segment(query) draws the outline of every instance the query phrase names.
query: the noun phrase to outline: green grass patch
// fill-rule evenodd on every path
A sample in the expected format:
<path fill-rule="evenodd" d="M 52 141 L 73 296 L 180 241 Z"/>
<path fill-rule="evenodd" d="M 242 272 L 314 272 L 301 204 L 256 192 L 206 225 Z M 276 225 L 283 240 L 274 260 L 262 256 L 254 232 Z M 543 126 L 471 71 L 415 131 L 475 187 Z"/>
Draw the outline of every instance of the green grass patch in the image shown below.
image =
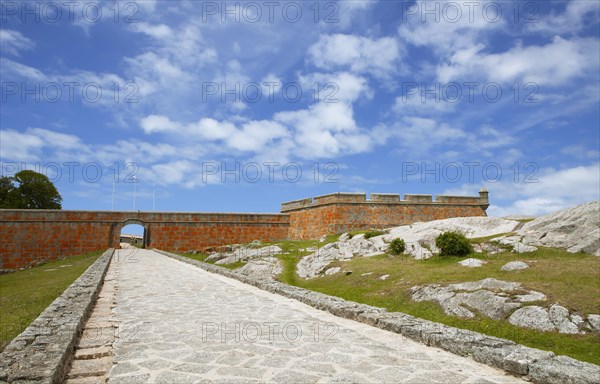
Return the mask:
<path fill-rule="evenodd" d="M 483 237 L 469 239 L 470 243 L 473 244 L 479 244 L 486 243 L 495 238 L 501 237 L 504 236 L 508 237 L 511 236 L 516 235 L 516 232 L 508 232 L 506 233 L 505 233 Z"/>
<path fill-rule="evenodd" d="M 199 254 L 191 254 L 179 252 L 171 252 L 185 257 L 203 262 L 210 264 L 216 265 L 232 270 L 236 269 L 246 264 L 247 263 L 241 260 L 233 263 L 227 264 L 216 264 L 216 262 L 206 260 L 210 255 L 198 253 Z"/>
<path fill-rule="evenodd" d="M 393 256 L 383 255 L 366 258 L 357 257 L 349 261 L 336 264 L 354 272 L 350 275 L 338 274 L 305 280 L 295 274 L 295 265 L 300 257 L 282 256 L 285 268 L 279 279 L 283 282 L 350 300 L 410 314 L 414 316 L 511 340 L 532 347 L 546 350 L 596 364 L 600 364 L 600 337 L 593 335 L 568 335 L 555 332 L 540 332 L 513 326 L 504 320 L 498 321 L 481 316 L 466 320 L 446 315 L 438 304 L 433 302 L 415 302 L 410 299 L 409 290 L 412 286 L 436 283 L 443 284 L 458 283 L 492 277 L 502 280 L 520 282 L 525 289 L 540 291 L 547 295 L 548 301 L 540 304 L 548 306 L 557 303 L 583 315 L 600 313 L 600 258 L 581 253 L 573 254 L 559 249 L 541 248 L 537 251 L 518 255 L 508 252 L 493 255 L 471 254 L 465 257 L 436 257 L 419 261 L 407 255 Z M 527 262 L 531 267 L 525 270 L 508 272 L 499 270 L 506 262 L 520 260 Z M 478 268 L 465 268 L 457 263 L 469 256 L 485 260 L 487 264 Z M 377 278 L 387 273 L 391 276 L 383 281 Z M 371 275 L 360 276 L 368 271 Z"/>
<path fill-rule="evenodd" d="M 34 320 L 38 317 L 40 313 L 68 288 L 103 252 L 99 251 L 80 256 L 70 257 L 62 260 L 48 262 L 43 265 L 21 271 L 0 275 L 0 351 L 4 348 L 11 340 L 19 334 Z"/>

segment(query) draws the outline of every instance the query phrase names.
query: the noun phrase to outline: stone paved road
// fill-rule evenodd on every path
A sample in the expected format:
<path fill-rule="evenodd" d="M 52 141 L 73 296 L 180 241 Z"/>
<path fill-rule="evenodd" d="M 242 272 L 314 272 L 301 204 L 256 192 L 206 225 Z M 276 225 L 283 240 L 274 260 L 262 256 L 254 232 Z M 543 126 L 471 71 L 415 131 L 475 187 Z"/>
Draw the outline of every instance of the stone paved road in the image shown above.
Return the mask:
<path fill-rule="evenodd" d="M 109 383 L 249 383 L 256 382 L 303 383 L 324 382 L 347 383 L 519 383 L 523 381 L 471 360 L 416 343 L 401 336 L 360 323 L 336 317 L 303 304 L 203 270 L 148 250 L 120 250 L 115 255 L 112 266 L 118 269 L 115 315 L 118 322 L 118 331 L 113 352 L 113 365 L 109 375 Z"/>

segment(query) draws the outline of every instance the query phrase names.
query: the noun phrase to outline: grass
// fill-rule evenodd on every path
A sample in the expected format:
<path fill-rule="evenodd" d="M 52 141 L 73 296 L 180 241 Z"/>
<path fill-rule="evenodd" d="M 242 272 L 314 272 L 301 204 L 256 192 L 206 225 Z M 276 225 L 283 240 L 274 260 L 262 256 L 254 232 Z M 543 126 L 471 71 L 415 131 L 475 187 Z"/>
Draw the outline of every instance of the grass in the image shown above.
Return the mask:
<path fill-rule="evenodd" d="M 11 340 L 19 334 L 49 305 L 93 263 L 103 253 L 99 251 L 81 256 L 71 257 L 62 260 L 49 262 L 43 265 L 21 271 L 0 275 L 0 351 L 4 348 Z"/>
<path fill-rule="evenodd" d="M 508 252 L 492 255 L 472 254 L 461 258 L 451 257 L 439 257 L 418 261 L 411 257 L 382 255 L 368 258 L 356 258 L 339 264 L 345 269 L 354 271 L 351 275 L 338 274 L 305 280 L 297 276 L 290 278 L 289 272 L 280 276 L 281 281 L 294 285 L 350 300 L 410 314 L 414 316 L 511 340 L 532 347 L 570 356 L 583 361 L 600 364 L 600 338 L 596 335 L 567 335 L 554 332 L 540 332 L 513 326 L 506 321 L 497 321 L 481 316 L 466 320 L 446 315 L 438 304 L 431 302 L 415 302 L 411 300 L 408 290 L 411 286 L 435 283 L 446 284 L 478 280 L 489 277 L 522 283 L 524 288 L 544 292 L 548 298 L 547 304 L 557 303 L 582 314 L 600 313 L 600 258 L 584 254 L 573 254 L 556 249 L 542 248 L 535 252 L 518 255 Z M 507 272 L 500 270 L 501 266 L 516 259 L 528 262 L 532 267 L 526 270 Z M 479 268 L 465 268 L 457 263 L 468 257 L 482 258 L 488 263 Z M 389 279 L 381 281 L 377 278 L 385 274 L 390 274 Z M 373 273 L 364 277 L 360 275 L 369 272 Z"/>

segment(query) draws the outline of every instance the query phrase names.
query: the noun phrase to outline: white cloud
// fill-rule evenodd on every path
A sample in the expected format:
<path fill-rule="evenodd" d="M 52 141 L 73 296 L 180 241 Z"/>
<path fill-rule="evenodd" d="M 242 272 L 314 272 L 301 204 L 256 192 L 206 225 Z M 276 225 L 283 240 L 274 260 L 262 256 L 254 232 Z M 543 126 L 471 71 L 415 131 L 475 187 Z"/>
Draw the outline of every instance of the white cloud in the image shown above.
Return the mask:
<path fill-rule="evenodd" d="M 179 124 L 171 121 L 171 120 L 164 116 L 156 115 L 149 115 L 141 120 L 140 124 L 145 133 L 149 134 L 161 132 L 172 132 L 176 131 L 181 128 Z"/>
<path fill-rule="evenodd" d="M 322 3 L 320 17 L 325 20 L 331 21 L 338 20 L 332 25 L 343 29 L 351 27 L 357 16 L 363 15 L 376 5 L 380 1 L 376 0 L 368 0 L 352 1 L 342 0 L 335 3 L 336 8 L 334 8 L 334 3 L 330 3 L 326 2 Z"/>
<path fill-rule="evenodd" d="M 3 160 L 24 161 L 34 161 L 39 160 L 39 156 L 42 149 L 46 143 L 40 137 L 33 135 L 19 132 L 12 130 L 0 130 L 0 150 Z"/>
<path fill-rule="evenodd" d="M 394 37 L 383 37 L 379 39 L 372 39 L 360 36 L 340 34 L 321 35 L 318 41 L 308 49 L 308 56 L 310 61 L 319 68 L 326 69 L 348 68 L 357 73 L 369 73 L 381 79 L 387 79 L 399 72 L 399 61 L 401 54 L 400 45 Z"/>
<path fill-rule="evenodd" d="M 599 66 L 600 59 L 597 54 L 600 49 L 598 39 L 579 39 L 567 40 L 556 36 L 551 43 L 541 46 L 531 46 L 523 47 L 521 43 L 504 53 L 485 54 L 483 44 L 457 51 L 449 58 L 448 62 L 438 66 L 437 73 L 439 80 L 445 83 L 467 79 L 474 81 L 482 79 L 492 82 L 499 82 L 504 83 L 518 81 L 525 83 L 532 82 L 542 85 L 561 85 L 575 78 L 584 76 L 590 73 L 597 73 Z"/>
<path fill-rule="evenodd" d="M 297 155 L 304 158 L 328 158 L 345 154 L 365 152 L 371 149 L 373 142 L 368 133 L 361 131 L 357 126 L 353 116 L 352 106 L 346 103 L 341 103 L 328 104 L 322 103 L 314 105 L 305 110 L 280 112 L 274 115 L 274 120 L 287 126 L 294 131 L 294 139 L 296 146 L 294 150 Z"/>
<path fill-rule="evenodd" d="M 29 50 L 35 47 L 35 43 L 30 39 L 26 37 L 18 31 L 6 29 L 0 29 L 0 50 L 11 54 L 15 56 L 19 56 L 19 51 L 25 50 Z"/>
<path fill-rule="evenodd" d="M 596 1 L 591 1 L 573 0 L 568 2 L 563 13 L 557 13 L 553 11 L 550 15 L 538 18 L 537 23 L 527 23 L 528 29 L 533 32 L 542 32 L 554 35 L 558 33 L 575 33 L 581 31 L 584 27 L 598 23 L 598 16 L 600 13 L 600 3 Z"/>
<path fill-rule="evenodd" d="M 484 185 L 490 192 L 490 207 L 488 211 L 488 216 L 525 215 L 541 215 L 587 202 L 600 199 L 600 162 L 591 165 L 560 169 L 547 168 L 534 175 L 530 175 L 529 182 L 524 182 L 524 175 L 520 175 L 516 183 L 513 178 L 514 174 L 506 175 L 498 182 Z M 466 194 L 474 194 L 477 187 L 471 185 L 463 185 L 462 187 L 445 191 L 445 194 L 461 193 Z M 504 205 L 497 202 L 498 200 L 505 201 Z"/>
<path fill-rule="evenodd" d="M 163 115 L 150 115 L 141 119 L 139 125 L 146 134 L 161 134 L 167 140 L 178 143 L 184 148 L 199 143 L 217 153 L 230 153 L 234 151 L 245 152 L 264 159 L 266 154 L 272 155 L 278 160 L 292 157 L 301 158 L 329 158 L 342 155 L 369 151 L 377 143 L 372 132 L 359 128 L 354 120 L 352 105 L 343 102 L 329 104 L 323 103 L 313 105 L 306 109 L 276 113 L 271 120 L 250 120 L 242 118 L 226 120 L 203 118 L 196 122 L 185 124 L 174 121 Z"/>
<path fill-rule="evenodd" d="M 252 121 L 243 125 L 241 129 L 236 131 L 236 132 L 226 139 L 228 145 L 234 149 L 247 152 L 259 152 L 270 144 L 279 139 L 290 136 L 288 130 L 280 124 L 270 121 Z"/>
<path fill-rule="evenodd" d="M 36 81 L 44 81 L 48 80 L 47 76 L 42 72 L 34 68 L 14 61 L 6 58 L 0 58 L 0 66 L 2 69 L 2 74 L 5 81 L 11 79 L 10 76 L 14 76 L 18 78 L 22 78 L 22 77 Z"/>
<path fill-rule="evenodd" d="M 374 92 L 369 86 L 368 80 L 364 77 L 347 72 L 340 72 L 331 74 L 319 73 L 311 73 L 304 76 L 300 75 L 299 80 L 303 88 L 310 92 L 311 98 L 313 102 L 322 103 L 354 102 L 363 97 L 367 99 L 372 99 Z"/>
<path fill-rule="evenodd" d="M 488 32 L 500 30 L 505 27 L 505 23 L 502 19 L 492 22 L 495 18 L 486 16 L 482 10 L 490 1 L 472 3 L 450 2 L 447 7 L 443 2 L 434 2 L 430 5 L 424 2 L 416 2 L 413 8 L 406 8 L 403 21 L 398 31 L 401 40 L 418 47 L 429 47 L 437 54 L 444 58 L 453 52 L 471 47 L 485 38 Z M 436 6 L 439 10 L 427 15 L 426 9 L 436 9 Z M 433 19 L 437 16 L 438 20 Z"/>
<path fill-rule="evenodd" d="M 223 122 L 210 118 L 203 118 L 195 123 L 191 124 L 184 128 L 184 132 L 181 134 L 189 133 L 192 137 L 209 140 L 222 140 L 226 139 L 235 133 L 237 130 L 236 126 L 232 123 L 228 122 Z"/>
<path fill-rule="evenodd" d="M 571 156 L 577 159 L 596 159 L 600 158 L 600 151 L 597 149 L 591 149 L 587 148 L 583 145 L 578 145 L 570 145 L 563 148 L 559 151 L 563 154 Z"/>
<path fill-rule="evenodd" d="M 131 24 L 134 31 L 146 34 L 156 39 L 164 39 L 173 37 L 173 33 L 172 29 L 168 26 L 164 24 L 160 24 L 152 25 L 144 22 L 135 23 Z"/>

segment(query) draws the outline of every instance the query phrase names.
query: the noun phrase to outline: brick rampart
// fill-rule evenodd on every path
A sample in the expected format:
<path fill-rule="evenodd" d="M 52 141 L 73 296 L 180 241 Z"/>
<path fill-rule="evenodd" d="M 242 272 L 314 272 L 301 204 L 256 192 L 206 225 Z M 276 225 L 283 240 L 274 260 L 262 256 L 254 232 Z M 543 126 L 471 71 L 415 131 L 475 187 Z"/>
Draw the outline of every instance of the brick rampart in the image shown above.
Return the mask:
<path fill-rule="evenodd" d="M 129 224 L 139 224 L 145 228 L 145 246 L 176 251 L 196 250 L 226 244 L 249 242 L 256 239 L 267 241 L 287 239 L 289 230 L 289 216 L 285 214 L 185 213 L 77 211 L 47 210 L 0 210 L 0 269 L 14 269 L 32 266 L 44 261 L 112 248 L 119 248 L 119 238 L 122 227 Z"/>
<path fill-rule="evenodd" d="M 439 195 L 434 198 L 430 195 L 422 195 L 406 194 L 402 201 L 399 194 L 371 194 L 371 199 L 367 199 L 366 194 L 362 193 L 337 193 L 283 203 L 281 211 L 290 215 L 290 230 L 289 237 L 297 239 L 309 239 L 332 233 L 339 233 L 357 229 L 372 228 L 380 228 L 455 217 L 486 216 L 486 210 L 489 204 L 487 191 L 482 190 L 479 197 L 455 196 L 447 196 Z"/>
<path fill-rule="evenodd" d="M 173 251 L 201 250 L 226 244 L 243 243 L 254 240 L 269 241 L 288 239 L 309 239 L 332 233 L 339 233 L 354 229 L 380 228 L 453 217 L 484 216 L 488 203 L 488 193 L 482 190 L 479 197 L 451 196 L 436 196 L 435 201 L 431 195 L 405 195 L 403 201 L 398 194 L 371 194 L 370 199 L 363 193 L 337 193 L 283 203 L 281 214 L 144 212 L 36 210 L 0 210 L 0 269 L 13 269 L 29 267 L 44 261 L 112 248 L 119 248 L 119 236 L 124 225 L 137 224 L 144 226 L 144 246 Z"/>

